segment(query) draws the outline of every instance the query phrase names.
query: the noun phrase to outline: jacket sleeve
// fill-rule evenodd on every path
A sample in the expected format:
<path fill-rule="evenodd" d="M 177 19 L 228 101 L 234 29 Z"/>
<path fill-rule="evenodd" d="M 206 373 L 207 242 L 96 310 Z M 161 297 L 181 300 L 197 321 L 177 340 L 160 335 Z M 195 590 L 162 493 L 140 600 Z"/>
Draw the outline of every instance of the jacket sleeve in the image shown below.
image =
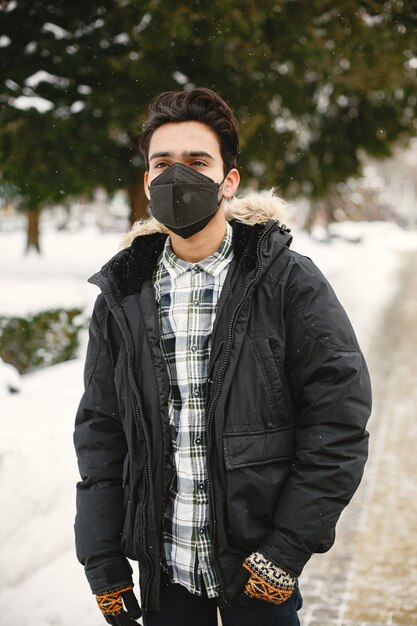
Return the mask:
<path fill-rule="evenodd" d="M 289 390 L 295 409 L 295 455 L 289 478 L 275 510 L 273 530 L 262 541 L 259 550 L 285 570 L 298 576 L 313 552 L 326 552 L 334 544 L 336 524 L 341 513 L 352 497 L 361 480 L 368 451 L 368 434 L 365 427 L 371 411 L 371 387 L 368 369 L 350 321 L 328 281 L 309 258 L 298 255 L 285 289 L 285 370 Z"/>
<path fill-rule="evenodd" d="M 96 301 L 89 327 L 89 337 L 84 372 L 84 392 L 78 407 L 75 420 L 74 441 L 81 481 L 77 483 L 76 514 L 74 526 L 77 558 L 84 566 L 86 575 L 94 594 L 131 582 L 132 569 L 128 561 L 121 552 L 120 540 L 124 518 L 122 478 L 122 468 L 127 449 L 126 439 L 121 425 L 114 383 L 113 370 L 108 344 L 106 343 L 100 323 L 106 306 L 103 295 L 99 294 Z"/>

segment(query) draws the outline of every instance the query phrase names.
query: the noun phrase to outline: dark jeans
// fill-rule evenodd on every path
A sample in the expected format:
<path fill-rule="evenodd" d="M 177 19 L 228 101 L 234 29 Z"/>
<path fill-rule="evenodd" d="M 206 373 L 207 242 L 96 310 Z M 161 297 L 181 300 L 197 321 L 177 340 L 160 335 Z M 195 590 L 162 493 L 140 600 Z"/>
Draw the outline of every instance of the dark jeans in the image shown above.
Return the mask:
<path fill-rule="evenodd" d="M 161 598 L 162 611 L 143 611 L 143 626 L 218 626 L 216 598 L 208 598 L 204 588 L 202 596 L 197 596 L 191 593 L 182 585 L 170 582 L 168 575 L 162 571 Z M 242 605 L 237 599 L 233 601 L 226 607 L 220 609 L 221 617 L 223 626 L 299 626 L 300 622 L 296 613 L 302 606 L 302 598 L 297 584 L 295 591 L 287 601 L 280 605 L 258 600 L 249 605 Z"/>

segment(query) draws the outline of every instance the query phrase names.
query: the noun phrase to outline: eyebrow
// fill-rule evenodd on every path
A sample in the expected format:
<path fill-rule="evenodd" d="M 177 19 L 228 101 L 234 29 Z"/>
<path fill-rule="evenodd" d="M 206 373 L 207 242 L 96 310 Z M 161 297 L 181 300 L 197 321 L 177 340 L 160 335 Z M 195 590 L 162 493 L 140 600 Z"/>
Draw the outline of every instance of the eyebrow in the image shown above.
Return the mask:
<path fill-rule="evenodd" d="M 182 158 L 193 157 L 205 157 L 214 160 L 214 157 L 205 151 L 184 151 L 180 154 Z M 152 155 L 149 160 L 152 160 L 157 158 L 166 157 L 172 157 L 174 153 L 165 151 L 163 152 L 157 152 Z"/>

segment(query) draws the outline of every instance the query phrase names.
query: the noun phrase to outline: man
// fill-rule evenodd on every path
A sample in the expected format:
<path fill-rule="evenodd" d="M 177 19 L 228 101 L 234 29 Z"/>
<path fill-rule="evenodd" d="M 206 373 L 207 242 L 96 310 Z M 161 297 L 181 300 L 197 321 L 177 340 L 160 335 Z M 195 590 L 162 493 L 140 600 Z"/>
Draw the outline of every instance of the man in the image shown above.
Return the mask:
<path fill-rule="evenodd" d="M 367 455 L 368 432 L 364 429 L 371 410 L 371 389 L 367 367 L 348 317 L 325 277 L 309 258 L 291 251 L 289 230 L 282 222 L 282 202 L 273 195 L 252 194 L 237 200 L 239 146 L 236 117 L 218 94 L 207 89 L 164 93 L 151 102 L 140 143 L 147 167 L 144 183 L 152 217 L 134 224 L 120 251 L 88 280 L 101 288 L 92 316 L 84 376 L 85 391 L 78 408 L 74 438 L 82 481 L 77 484 L 76 548 L 92 590 L 108 624 L 131 625 L 142 615 L 145 626 L 182 625 L 215 626 L 219 607 L 223 626 L 267 625 L 292 626 L 300 623 L 296 614 L 302 602 L 297 580 L 312 553 L 326 551 L 333 545 L 335 524 L 360 482 Z M 138 560 L 141 609 L 133 592 L 132 570 L 128 559 Z"/>

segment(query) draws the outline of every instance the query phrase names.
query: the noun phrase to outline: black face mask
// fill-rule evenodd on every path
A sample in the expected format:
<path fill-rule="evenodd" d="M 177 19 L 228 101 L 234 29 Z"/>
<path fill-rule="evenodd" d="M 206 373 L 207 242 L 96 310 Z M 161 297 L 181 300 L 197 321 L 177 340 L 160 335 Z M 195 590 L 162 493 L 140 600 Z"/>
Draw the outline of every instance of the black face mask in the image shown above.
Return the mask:
<path fill-rule="evenodd" d="M 150 210 L 155 219 L 172 231 L 182 237 L 187 238 L 204 228 L 219 208 L 222 199 L 218 200 L 219 189 L 225 178 L 218 184 L 208 177 L 181 163 L 176 162 L 159 175 L 150 183 L 149 188 L 151 201 Z"/>

